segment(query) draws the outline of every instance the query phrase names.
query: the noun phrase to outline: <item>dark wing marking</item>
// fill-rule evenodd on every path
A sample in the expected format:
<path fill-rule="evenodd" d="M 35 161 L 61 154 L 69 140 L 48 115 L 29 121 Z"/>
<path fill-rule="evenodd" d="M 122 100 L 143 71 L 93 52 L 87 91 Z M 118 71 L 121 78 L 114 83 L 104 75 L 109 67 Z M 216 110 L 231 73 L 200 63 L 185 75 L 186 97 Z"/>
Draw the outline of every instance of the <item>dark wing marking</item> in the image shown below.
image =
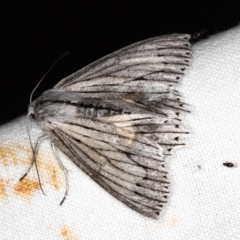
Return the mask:
<path fill-rule="evenodd" d="M 82 94 L 81 96 L 87 98 L 116 99 L 128 98 L 132 99 L 134 96 L 140 98 L 153 98 L 158 97 L 166 93 L 182 77 L 185 70 L 188 67 L 191 56 L 191 46 L 189 42 L 190 35 L 184 34 L 173 34 L 153 38 L 133 44 L 120 50 L 106 56 L 89 65 L 67 77 L 58 83 L 54 88 L 70 91 L 76 91 Z"/>

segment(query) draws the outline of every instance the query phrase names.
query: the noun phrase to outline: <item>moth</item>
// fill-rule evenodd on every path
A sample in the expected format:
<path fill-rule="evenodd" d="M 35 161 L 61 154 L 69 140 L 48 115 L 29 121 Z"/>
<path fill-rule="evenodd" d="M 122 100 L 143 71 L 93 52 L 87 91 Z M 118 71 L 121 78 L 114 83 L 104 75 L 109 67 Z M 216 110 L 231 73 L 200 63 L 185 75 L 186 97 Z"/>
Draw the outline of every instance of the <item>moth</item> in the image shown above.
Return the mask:
<path fill-rule="evenodd" d="M 174 88 L 184 75 L 185 70 L 190 65 L 191 53 L 190 35 L 184 34 L 172 34 L 153 38 L 138 42 L 119 50 L 100 59 L 65 78 L 51 89 L 46 91 L 30 104 L 28 113 L 44 131 L 54 145 L 59 149 L 77 166 L 108 192 L 132 209 L 145 216 L 152 218 L 158 218 L 161 210 L 167 202 L 170 182 L 167 178 L 167 171 L 164 164 L 172 149 L 184 144 L 184 136 L 189 133 L 182 125 L 183 113 L 188 112 L 187 105 L 181 99 L 180 93 Z"/>

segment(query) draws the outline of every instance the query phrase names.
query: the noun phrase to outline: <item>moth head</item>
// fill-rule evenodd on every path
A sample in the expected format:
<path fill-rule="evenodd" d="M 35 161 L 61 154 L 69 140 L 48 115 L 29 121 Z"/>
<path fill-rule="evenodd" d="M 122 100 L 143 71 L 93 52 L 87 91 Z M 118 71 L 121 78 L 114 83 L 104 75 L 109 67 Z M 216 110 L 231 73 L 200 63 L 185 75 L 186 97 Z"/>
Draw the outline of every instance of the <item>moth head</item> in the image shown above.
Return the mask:
<path fill-rule="evenodd" d="M 36 119 L 34 108 L 34 105 L 35 104 L 31 103 L 28 108 L 28 116 L 30 116 L 34 119 Z"/>

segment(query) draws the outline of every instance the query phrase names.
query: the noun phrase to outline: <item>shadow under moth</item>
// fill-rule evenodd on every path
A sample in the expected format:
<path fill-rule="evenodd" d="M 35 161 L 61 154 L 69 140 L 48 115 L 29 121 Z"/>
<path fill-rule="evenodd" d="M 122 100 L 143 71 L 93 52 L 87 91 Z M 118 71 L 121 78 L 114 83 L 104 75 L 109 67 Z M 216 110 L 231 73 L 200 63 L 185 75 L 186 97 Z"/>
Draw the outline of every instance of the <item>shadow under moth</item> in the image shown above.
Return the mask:
<path fill-rule="evenodd" d="M 145 40 L 126 47 L 104 57 L 85 67 L 60 81 L 56 86 L 46 91 L 34 101 L 30 103 L 28 115 L 37 121 L 39 125 L 50 139 L 53 145 L 60 149 L 66 156 L 103 188 L 127 206 L 145 216 L 158 219 L 159 214 L 167 200 L 169 193 L 169 182 L 164 164 L 172 149 L 180 145 L 184 145 L 184 136 L 189 133 L 183 127 L 181 122 L 184 112 L 188 112 L 186 104 L 182 102 L 180 93 L 175 89 L 176 85 L 181 79 L 191 60 L 191 45 L 189 41 L 192 36 L 185 34 L 171 34 Z"/>

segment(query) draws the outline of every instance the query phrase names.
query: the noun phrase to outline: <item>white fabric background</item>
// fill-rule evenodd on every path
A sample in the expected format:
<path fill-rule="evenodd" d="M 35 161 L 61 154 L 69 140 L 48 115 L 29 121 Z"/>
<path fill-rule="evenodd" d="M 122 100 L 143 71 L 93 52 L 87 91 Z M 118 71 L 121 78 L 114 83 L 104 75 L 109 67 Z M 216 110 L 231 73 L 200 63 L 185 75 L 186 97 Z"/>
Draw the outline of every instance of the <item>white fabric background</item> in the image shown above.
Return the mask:
<path fill-rule="evenodd" d="M 190 129 L 191 133 L 188 139 L 188 146 L 177 151 L 167 164 L 171 181 L 171 196 L 167 205 L 158 220 L 153 220 L 142 216 L 129 209 L 106 192 L 82 172 L 64 156 L 59 153 L 63 163 L 69 171 L 69 194 L 63 206 L 58 206 L 64 194 L 65 187 L 63 174 L 59 167 L 47 140 L 42 144 L 39 151 L 38 162 L 41 179 L 46 196 L 38 189 L 36 172 L 34 168 L 23 183 L 19 183 L 18 179 L 25 173 L 31 158 L 31 150 L 26 132 L 25 117 L 20 118 L 0 128 L 0 239 L 8 240 L 17 239 L 37 239 L 41 240 L 52 239 L 63 239 L 67 240 L 80 239 L 126 239 L 152 240 L 161 239 L 167 240 L 190 239 L 199 240 L 240 239 L 240 229 L 239 225 L 240 213 L 240 79 L 240 26 L 212 37 L 193 45 L 193 63 L 178 89 L 183 93 L 185 101 L 191 105 L 192 113 L 186 116 L 186 124 Z M 41 130 L 32 122 L 31 136 L 34 140 L 41 135 Z M 229 169 L 221 164 L 228 161 L 232 162 L 237 166 Z"/>

